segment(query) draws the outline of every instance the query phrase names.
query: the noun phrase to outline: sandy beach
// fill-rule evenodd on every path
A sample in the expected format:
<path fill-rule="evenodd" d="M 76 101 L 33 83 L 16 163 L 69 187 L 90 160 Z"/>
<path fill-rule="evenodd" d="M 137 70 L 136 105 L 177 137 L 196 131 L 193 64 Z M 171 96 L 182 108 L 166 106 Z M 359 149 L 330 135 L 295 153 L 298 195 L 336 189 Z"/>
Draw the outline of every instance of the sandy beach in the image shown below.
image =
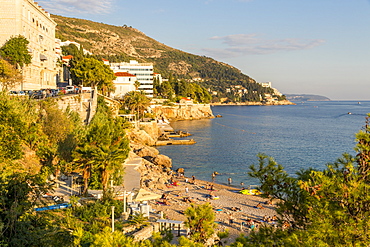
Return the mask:
<path fill-rule="evenodd" d="M 189 197 L 193 203 L 198 205 L 210 202 L 214 209 L 218 226 L 217 230 L 224 230 L 228 227 L 230 234 L 227 243 L 233 242 L 240 234 L 248 235 L 250 228 L 245 225 L 248 219 L 255 221 L 257 225 L 264 224 L 263 219 L 264 216 L 272 217 L 276 214 L 274 205 L 265 204 L 268 200 L 259 196 L 246 195 L 239 193 L 240 189 L 241 188 L 228 186 L 195 179 L 195 184 L 188 183 L 185 178 L 176 179 L 178 186 L 170 186 L 166 189 L 153 191 L 159 194 L 166 194 L 169 205 L 165 205 L 161 203 L 152 204 L 152 208 L 158 211 L 162 211 L 167 219 L 184 221 L 186 218 L 183 212 L 189 207 L 191 202 L 185 200 Z M 220 198 L 212 200 L 207 198 L 212 191 L 206 188 L 207 184 L 212 184 L 214 188 L 213 194 Z M 263 209 L 256 208 L 258 203 L 262 203 Z M 230 216 L 234 222 L 230 225 Z M 193 180 L 188 177 L 189 182 Z"/>

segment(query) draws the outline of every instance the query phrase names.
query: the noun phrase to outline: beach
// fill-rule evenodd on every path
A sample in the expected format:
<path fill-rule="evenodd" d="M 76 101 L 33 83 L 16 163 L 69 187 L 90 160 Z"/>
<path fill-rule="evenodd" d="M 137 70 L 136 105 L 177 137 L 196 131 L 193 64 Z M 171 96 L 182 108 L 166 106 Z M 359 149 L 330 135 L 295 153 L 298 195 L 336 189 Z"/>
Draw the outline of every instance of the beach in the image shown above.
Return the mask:
<path fill-rule="evenodd" d="M 229 229 L 229 236 L 226 240 L 227 244 L 234 242 L 237 237 L 241 234 L 248 235 L 251 229 L 246 225 L 248 219 L 254 221 L 256 226 L 263 224 L 276 224 L 276 222 L 263 222 L 263 217 L 272 217 L 276 214 L 274 204 L 270 205 L 266 204 L 268 199 L 253 195 L 246 195 L 239 193 L 240 189 L 236 186 L 229 186 L 208 182 L 201 180 L 195 179 L 195 184 L 192 184 L 192 178 L 181 178 L 174 180 L 174 184 L 163 190 L 152 191 L 158 194 L 165 194 L 167 199 L 166 202 L 170 205 L 165 205 L 161 199 L 151 206 L 154 210 L 163 212 L 165 218 L 170 220 L 185 221 L 187 217 L 182 213 L 193 203 L 199 205 L 209 202 L 212 206 L 215 212 L 217 227 L 216 231 L 223 231 Z M 207 199 L 211 193 L 219 199 Z M 207 185 L 213 185 L 214 190 L 206 189 Z M 264 207 L 261 209 L 255 207 L 260 203 Z M 234 220 L 230 225 L 230 218 Z"/>

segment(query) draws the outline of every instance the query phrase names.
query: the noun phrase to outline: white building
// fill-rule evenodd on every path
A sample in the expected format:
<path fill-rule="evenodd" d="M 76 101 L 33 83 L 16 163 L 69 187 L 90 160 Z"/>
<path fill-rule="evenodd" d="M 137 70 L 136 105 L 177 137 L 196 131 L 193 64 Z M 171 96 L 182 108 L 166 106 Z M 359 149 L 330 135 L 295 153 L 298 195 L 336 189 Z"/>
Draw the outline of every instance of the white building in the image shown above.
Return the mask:
<path fill-rule="evenodd" d="M 132 60 L 128 63 L 123 62 L 121 63 L 110 63 L 110 66 L 114 73 L 121 72 L 126 72 L 132 75 L 136 76 L 136 80 L 140 82 L 140 86 L 139 86 L 138 90 L 144 91 L 145 95 L 152 98 L 153 96 L 153 64 L 151 63 L 139 63 L 134 60 Z M 133 80 L 132 85 L 134 85 L 135 81 L 134 82 Z"/>
<path fill-rule="evenodd" d="M 29 42 L 28 48 L 29 52 L 32 56 L 31 64 L 23 68 L 23 83 L 16 89 L 27 90 L 34 90 L 44 88 L 56 88 L 57 62 L 55 46 L 55 30 L 56 24 L 51 18 L 49 13 L 45 11 L 42 7 L 32 0 L 7 0 L 5 1 L 1 1 L 0 16 L 0 46 L 2 46 L 12 37 L 20 35 L 24 36 Z"/>
<path fill-rule="evenodd" d="M 271 82 L 262 82 L 260 83 L 262 87 L 270 87 L 271 89 Z"/>
<path fill-rule="evenodd" d="M 134 82 L 135 83 L 137 80 L 136 76 L 131 74 L 127 72 L 116 72 L 115 74 L 116 78 L 113 82 L 115 86 L 115 91 L 113 94 L 115 98 L 122 98 L 127 92 L 134 91 L 136 90 Z"/>
<path fill-rule="evenodd" d="M 76 46 L 79 49 L 81 49 L 81 44 L 79 44 L 79 43 L 67 40 L 68 41 L 60 42 L 60 46 L 68 46 L 72 44 Z M 87 54 L 91 55 L 93 54 L 89 51 L 85 49 L 83 49 L 83 52 L 86 56 Z"/>

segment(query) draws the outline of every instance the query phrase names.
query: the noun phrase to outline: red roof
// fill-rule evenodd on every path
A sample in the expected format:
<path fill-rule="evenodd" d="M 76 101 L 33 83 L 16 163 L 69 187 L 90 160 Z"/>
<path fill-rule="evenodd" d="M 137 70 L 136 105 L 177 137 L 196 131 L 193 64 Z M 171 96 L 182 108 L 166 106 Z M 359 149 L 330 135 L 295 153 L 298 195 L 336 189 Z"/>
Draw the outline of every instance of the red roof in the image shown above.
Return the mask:
<path fill-rule="evenodd" d="M 102 58 L 103 61 L 108 61 L 109 63 L 109 60 Z"/>
<path fill-rule="evenodd" d="M 71 55 L 66 55 L 68 56 L 63 56 L 62 59 L 72 59 L 74 57 Z"/>
<path fill-rule="evenodd" d="M 136 77 L 136 75 L 131 74 L 127 72 L 117 72 L 116 71 L 115 76 L 120 77 Z"/>

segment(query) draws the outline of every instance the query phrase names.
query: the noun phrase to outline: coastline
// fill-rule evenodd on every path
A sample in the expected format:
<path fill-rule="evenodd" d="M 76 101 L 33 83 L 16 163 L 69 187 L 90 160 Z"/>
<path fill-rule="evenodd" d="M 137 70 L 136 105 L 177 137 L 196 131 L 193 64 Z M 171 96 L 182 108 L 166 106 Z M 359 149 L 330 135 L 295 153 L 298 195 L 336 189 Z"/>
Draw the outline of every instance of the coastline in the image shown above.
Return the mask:
<path fill-rule="evenodd" d="M 214 106 L 264 106 L 281 105 L 296 105 L 296 104 L 290 101 L 286 100 L 282 101 L 278 101 L 268 102 L 263 103 L 261 102 L 247 102 L 231 103 L 233 102 L 227 103 L 212 103 L 209 105 Z"/>

